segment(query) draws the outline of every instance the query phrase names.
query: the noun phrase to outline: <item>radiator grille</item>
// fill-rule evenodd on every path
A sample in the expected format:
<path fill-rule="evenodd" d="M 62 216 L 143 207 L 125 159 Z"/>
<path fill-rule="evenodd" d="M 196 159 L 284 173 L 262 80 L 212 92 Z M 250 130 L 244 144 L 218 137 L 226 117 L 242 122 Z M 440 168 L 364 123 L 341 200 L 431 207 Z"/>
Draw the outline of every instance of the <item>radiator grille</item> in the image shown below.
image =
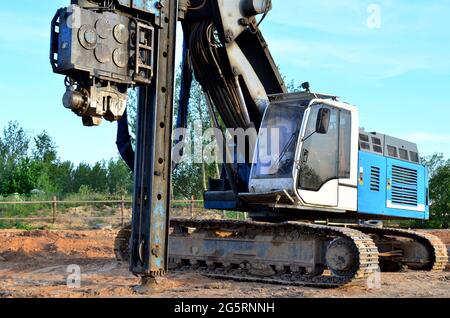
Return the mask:
<path fill-rule="evenodd" d="M 392 203 L 416 207 L 418 203 L 418 175 L 417 170 L 410 169 L 398 166 L 392 166 Z"/>
<path fill-rule="evenodd" d="M 379 192 L 380 190 L 380 168 L 372 166 L 371 169 L 371 178 L 370 189 L 373 191 Z"/>

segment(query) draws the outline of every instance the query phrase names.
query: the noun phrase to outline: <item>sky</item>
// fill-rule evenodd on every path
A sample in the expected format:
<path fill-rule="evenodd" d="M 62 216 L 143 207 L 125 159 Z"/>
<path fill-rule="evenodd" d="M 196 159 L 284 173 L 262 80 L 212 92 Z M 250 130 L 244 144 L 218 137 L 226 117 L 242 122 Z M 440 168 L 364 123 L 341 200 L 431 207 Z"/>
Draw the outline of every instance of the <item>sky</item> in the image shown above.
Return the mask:
<path fill-rule="evenodd" d="M 440 151 L 450 158 L 450 0 L 373 0 L 369 1 L 359 0 L 273 0 L 273 9 L 261 25 L 262 31 L 277 64 L 286 78 L 299 84 L 309 80 L 313 91 L 340 96 L 341 100 L 358 106 L 360 113 L 360 126 L 369 131 L 376 131 L 418 143 L 421 155 L 429 155 Z M 0 131 L 12 120 L 17 120 L 31 135 L 45 130 L 55 139 L 61 159 L 77 163 L 84 162 L 91 163 L 117 156 L 115 142 L 116 124 L 105 122 L 99 127 L 89 128 L 82 126 L 81 119 L 63 107 L 61 100 L 65 90 L 62 76 L 53 74 L 48 59 L 50 27 L 50 22 L 57 9 L 69 5 L 69 0 L 24 0 L 3 4 L 0 14 Z"/>

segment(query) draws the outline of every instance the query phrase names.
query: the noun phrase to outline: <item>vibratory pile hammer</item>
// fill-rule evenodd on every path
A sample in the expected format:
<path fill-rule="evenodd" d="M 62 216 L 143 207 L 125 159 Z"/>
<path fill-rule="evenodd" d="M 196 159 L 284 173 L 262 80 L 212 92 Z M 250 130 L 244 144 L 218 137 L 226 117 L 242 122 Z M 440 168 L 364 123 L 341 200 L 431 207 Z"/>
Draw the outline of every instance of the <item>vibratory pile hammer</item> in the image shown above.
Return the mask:
<path fill-rule="evenodd" d="M 73 0 L 69 7 L 58 10 L 52 22 L 50 61 L 55 73 L 66 75 L 63 105 L 81 117 L 85 126 L 97 126 L 104 119 L 118 122 L 117 144 L 121 155 L 135 174 L 132 225 L 120 232 L 116 242 L 117 258 L 130 261 L 130 271 L 146 280 L 165 274 L 168 269 L 193 269 L 215 278 L 324 287 L 338 287 L 359 279 L 368 278 L 379 270 L 399 270 L 406 266 L 415 270 L 443 270 L 448 260 L 447 249 L 439 239 L 426 233 L 370 226 L 359 221 L 394 219 L 429 220 L 428 174 L 420 161 L 417 146 L 413 143 L 389 136 L 360 129 L 358 108 L 340 101 L 337 96 L 310 92 L 309 83 L 303 84 L 304 92 L 288 93 L 259 26 L 272 8 L 271 0 L 102 0 Z M 210 181 L 204 199 L 206 209 L 248 212 L 250 221 L 169 219 L 172 164 L 175 56 L 177 35 L 183 38 L 181 85 L 176 126 L 185 129 L 188 124 L 190 89 L 194 77 L 201 85 L 208 107 L 208 115 L 217 131 L 244 130 L 243 140 L 236 135 L 231 141 L 222 134 L 216 138 L 223 146 L 219 152 L 225 158 L 220 179 Z M 128 89 L 136 87 L 138 91 L 136 147 L 132 148 L 126 113 Z M 317 221 L 334 220 L 333 226 Z M 355 225 L 340 226 L 339 221 Z"/>

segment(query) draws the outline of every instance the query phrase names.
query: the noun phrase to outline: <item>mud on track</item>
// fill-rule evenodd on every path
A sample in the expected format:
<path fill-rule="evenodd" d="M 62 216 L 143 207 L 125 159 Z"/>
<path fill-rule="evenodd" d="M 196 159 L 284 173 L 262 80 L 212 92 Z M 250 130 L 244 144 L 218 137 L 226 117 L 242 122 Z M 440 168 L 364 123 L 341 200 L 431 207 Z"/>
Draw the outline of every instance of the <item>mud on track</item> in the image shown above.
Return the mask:
<path fill-rule="evenodd" d="M 134 293 L 132 287 L 138 284 L 138 279 L 129 273 L 127 264 L 120 264 L 115 261 L 113 253 L 113 243 L 116 231 L 10 231 L 0 231 L 0 297 L 124 297 L 176 297 L 180 298 L 197 297 L 233 297 L 237 298 L 266 297 L 418 297 L 450 297 L 450 272 L 436 273 L 417 272 L 383 273 L 381 279 L 381 289 L 369 289 L 365 283 L 333 290 L 240 283 L 208 279 L 195 273 L 173 273 L 159 280 L 163 292 L 143 296 Z M 81 287 L 72 289 L 67 287 L 67 267 L 73 263 L 81 268 Z M 450 231 L 436 231 L 437 234 L 450 245 Z"/>

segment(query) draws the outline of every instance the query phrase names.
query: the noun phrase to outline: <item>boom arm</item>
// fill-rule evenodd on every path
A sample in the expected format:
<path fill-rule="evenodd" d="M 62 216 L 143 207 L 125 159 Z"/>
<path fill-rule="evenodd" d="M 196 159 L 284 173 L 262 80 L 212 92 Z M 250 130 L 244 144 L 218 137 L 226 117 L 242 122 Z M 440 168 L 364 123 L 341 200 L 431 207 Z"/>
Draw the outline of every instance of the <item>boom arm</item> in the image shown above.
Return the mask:
<path fill-rule="evenodd" d="M 271 1 L 263 0 L 213 0 L 207 1 L 193 0 L 182 23 L 192 70 L 203 89 L 207 97 L 218 112 L 227 128 L 247 128 L 253 125 L 258 129 L 262 116 L 268 104 L 268 95 L 286 92 L 281 76 L 268 50 L 267 45 L 258 27 L 255 15 L 268 12 L 271 8 Z"/>
<path fill-rule="evenodd" d="M 271 7 L 271 1 L 263 0 L 192 0 L 182 21 L 185 45 L 183 71 L 179 110 L 179 119 L 188 113 L 188 101 L 182 93 L 189 91 L 191 75 L 192 71 L 203 89 L 212 117 L 218 112 L 224 126 L 219 128 L 245 129 L 254 127 L 259 130 L 264 112 L 269 102 L 268 95 L 285 93 L 286 89 L 281 76 L 274 62 L 258 26 L 256 15 L 261 14 L 267 14 Z M 238 192 L 245 191 L 248 187 L 250 164 L 224 164 L 227 178 L 220 181 L 230 186 L 236 196 Z M 248 148 L 244 154 L 228 153 L 227 157 L 237 157 L 246 158 L 245 162 L 251 162 Z M 179 120 L 180 124 L 185 124 L 184 120 Z M 219 123 L 216 117 L 213 122 Z"/>

